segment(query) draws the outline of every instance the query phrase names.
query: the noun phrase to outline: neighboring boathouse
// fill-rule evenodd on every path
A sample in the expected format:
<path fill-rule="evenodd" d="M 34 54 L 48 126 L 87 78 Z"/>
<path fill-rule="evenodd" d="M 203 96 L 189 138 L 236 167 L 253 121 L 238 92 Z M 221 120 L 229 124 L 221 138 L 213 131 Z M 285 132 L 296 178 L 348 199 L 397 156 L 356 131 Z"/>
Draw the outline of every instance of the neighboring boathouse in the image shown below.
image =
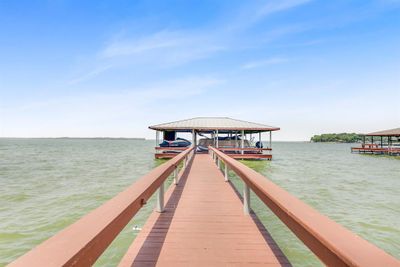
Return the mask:
<path fill-rule="evenodd" d="M 374 154 L 395 155 L 400 155 L 400 128 L 396 128 L 394 129 L 386 130 L 375 132 L 370 133 L 363 135 L 363 139 L 361 147 L 352 147 L 350 152 Z M 366 137 L 370 137 L 370 141 L 368 144 L 366 141 Z"/>
<path fill-rule="evenodd" d="M 156 131 L 156 148 L 155 158 L 171 158 L 175 156 L 179 153 L 194 145 L 196 149 L 196 153 L 208 153 L 209 146 L 212 146 L 234 158 L 239 159 L 265 159 L 270 160 L 272 157 L 271 153 L 272 147 L 272 131 L 280 130 L 280 128 L 263 124 L 223 117 L 199 117 L 189 119 L 166 123 L 150 126 L 149 128 Z M 192 137 L 192 141 L 178 137 L 178 133 L 191 133 Z M 268 142 L 263 142 L 262 134 L 268 132 Z"/>

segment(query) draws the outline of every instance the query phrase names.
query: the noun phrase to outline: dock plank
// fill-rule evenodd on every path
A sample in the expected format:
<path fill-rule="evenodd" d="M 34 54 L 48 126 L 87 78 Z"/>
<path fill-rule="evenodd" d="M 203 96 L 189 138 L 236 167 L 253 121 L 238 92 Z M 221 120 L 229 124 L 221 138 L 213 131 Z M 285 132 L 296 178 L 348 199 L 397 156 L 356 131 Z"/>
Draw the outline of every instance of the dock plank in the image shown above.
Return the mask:
<path fill-rule="evenodd" d="M 196 155 L 182 176 L 179 185 L 173 186 L 167 191 L 166 198 L 168 199 L 164 213 L 153 212 L 143 228 L 128 250 L 119 266 L 249 266 L 290 266 L 289 262 L 264 227 L 258 220 L 255 214 L 244 215 L 242 203 L 235 190 L 230 183 L 224 182 L 223 174 L 219 171 L 209 155 L 205 154 Z"/>

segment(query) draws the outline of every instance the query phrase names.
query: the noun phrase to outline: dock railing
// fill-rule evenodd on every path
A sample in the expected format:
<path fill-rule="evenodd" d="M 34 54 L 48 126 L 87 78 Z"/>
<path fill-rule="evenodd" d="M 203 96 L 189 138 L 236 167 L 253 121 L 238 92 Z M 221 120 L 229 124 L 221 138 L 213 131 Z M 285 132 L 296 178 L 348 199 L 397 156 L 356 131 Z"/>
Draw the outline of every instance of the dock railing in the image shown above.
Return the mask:
<path fill-rule="evenodd" d="M 268 153 L 273 150 L 270 148 L 265 148 L 247 147 L 243 148 L 225 147 L 218 147 L 218 150 L 224 152 L 239 152 L 239 154 L 242 150 L 245 154 L 246 152 L 251 153 L 259 153 L 268 152 Z"/>
<path fill-rule="evenodd" d="M 228 173 L 229 169 L 233 170 L 244 182 L 243 202 L 244 206 L 244 213 L 249 214 L 251 210 L 250 205 L 250 188 L 297 237 L 327 266 L 400 266 L 400 261 L 345 228 L 327 217 L 321 214 L 283 189 L 271 182 L 267 178 L 213 147 L 209 147 L 210 154 L 216 162 L 217 166 L 221 166 L 220 162 L 224 162 L 225 181 L 229 180 Z"/>
<path fill-rule="evenodd" d="M 191 147 L 170 160 L 154 169 L 142 177 L 122 192 L 99 207 L 60 232 L 45 241 L 13 262 L 8 265 L 11 266 L 76 266 L 90 266 L 95 262 L 133 217 L 146 203 L 149 198 L 158 190 L 158 197 L 156 210 L 162 212 L 164 208 L 164 184 L 167 178 L 173 173 L 174 177 L 174 184 L 178 184 L 178 167 L 183 161 L 183 168 L 186 168 L 188 162 L 192 157 L 194 153 L 194 147 Z"/>

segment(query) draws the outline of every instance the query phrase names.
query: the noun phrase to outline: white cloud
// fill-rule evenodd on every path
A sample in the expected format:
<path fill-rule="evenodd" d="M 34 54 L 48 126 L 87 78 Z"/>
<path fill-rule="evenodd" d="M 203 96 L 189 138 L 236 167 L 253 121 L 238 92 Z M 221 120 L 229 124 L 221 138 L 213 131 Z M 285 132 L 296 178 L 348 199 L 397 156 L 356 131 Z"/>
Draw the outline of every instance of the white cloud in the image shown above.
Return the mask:
<path fill-rule="evenodd" d="M 243 69 L 251 69 L 259 67 L 284 63 L 290 61 L 288 60 L 289 59 L 276 57 L 277 58 L 271 58 L 263 60 L 249 62 L 243 65 L 242 66 Z"/>
<path fill-rule="evenodd" d="M 270 1 L 261 8 L 259 10 L 256 15 L 256 17 L 262 17 L 275 13 L 280 12 L 300 6 L 308 3 L 312 1 L 310 0 L 273 0 L 275 1 Z"/>
<path fill-rule="evenodd" d="M 72 79 L 67 83 L 71 85 L 76 84 L 77 84 L 84 81 L 89 80 L 112 68 L 113 66 L 112 64 L 108 64 L 106 65 L 97 67 L 91 71 L 82 75 Z"/>
<path fill-rule="evenodd" d="M 300 6 L 312 1 L 310 0 L 286 0 L 280 1 L 274 0 L 262 5 L 258 4 L 243 8 L 244 11 L 225 22 L 225 24 L 215 25 L 215 27 L 196 31 L 189 31 L 165 29 L 140 36 L 138 35 L 132 36 L 120 34 L 98 51 L 96 55 L 93 59 L 93 67 L 86 72 L 72 79 L 69 83 L 74 84 L 89 80 L 113 68 L 122 67 L 130 67 L 135 66 L 157 68 L 168 68 L 183 65 L 195 61 L 211 57 L 223 51 L 234 49 L 233 44 L 237 47 L 241 42 L 236 40 L 240 35 L 242 30 L 251 26 L 263 18 L 273 13 L 280 12 Z M 304 30 L 301 26 L 297 25 L 296 26 L 274 29 L 267 32 L 263 39 L 274 40 L 282 36 Z"/>
<path fill-rule="evenodd" d="M 188 41 L 181 34 L 177 32 L 164 31 L 160 31 L 145 37 L 139 38 L 116 40 L 107 46 L 100 52 L 100 56 L 104 58 L 111 58 L 121 56 L 130 56 L 136 54 L 140 54 L 148 51 L 155 50 L 177 47 L 181 46 Z"/>
<path fill-rule="evenodd" d="M 184 64 L 199 59 L 208 57 L 215 53 L 225 49 L 223 42 L 211 33 L 176 31 L 163 30 L 140 38 L 121 38 L 112 42 L 103 49 L 99 54 L 100 58 L 104 60 L 108 60 L 128 62 L 131 64 L 146 63 L 152 63 L 155 67 L 164 66 L 171 66 Z"/>
<path fill-rule="evenodd" d="M 142 37 L 120 37 L 112 41 L 99 51 L 93 61 L 94 68 L 70 80 L 68 84 L 74 84 L 91 79 L 113 68 L 124 67 L 139 67 L 140 69 L 148 67 L 159 69 L 172 67 L 182 65 L 194 61 L 207 58 L 226 49 L 225 42 L 218 34 L 215 35 L 211 32 L 206 33 L 162 30 Z"/>

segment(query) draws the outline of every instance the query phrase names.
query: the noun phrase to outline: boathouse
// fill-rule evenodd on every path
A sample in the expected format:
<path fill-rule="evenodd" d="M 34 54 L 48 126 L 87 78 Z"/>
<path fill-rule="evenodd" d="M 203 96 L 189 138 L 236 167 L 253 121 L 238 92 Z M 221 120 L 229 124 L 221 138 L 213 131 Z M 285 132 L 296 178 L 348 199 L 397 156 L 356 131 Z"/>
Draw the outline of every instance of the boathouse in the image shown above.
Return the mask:
<path fill-rule="evenodd" d="M 374 132 L 363 135 L 361 147 L 352 147 L 350 152 L 361 153 L 375 154 L 390 155 L 400 155 L 400 128 L 392 129 Z"/>
<path fill-rule="evenodd" d="M 196 153 L 208 153 L 209 146 L 212 146 L 236 159 L 265 159 L 270 160 L 272 157 L 271 153 L 272 147 L 272 132 L 281 129 L 277 127 L 263 124 L 224 117 L 198 117 L 189 119 L 171 122 L 150 126 L 149 128 L 156 131 L 156 150 L 155 157 L 168 159 L 175 157 L 179 153 L 194 145 Z M 177 136 L 181 133 L 191 133 L 191 141 Z M 268 133 L 268 138 L 267 142 L 263 142 L 263 133 Z"/>

